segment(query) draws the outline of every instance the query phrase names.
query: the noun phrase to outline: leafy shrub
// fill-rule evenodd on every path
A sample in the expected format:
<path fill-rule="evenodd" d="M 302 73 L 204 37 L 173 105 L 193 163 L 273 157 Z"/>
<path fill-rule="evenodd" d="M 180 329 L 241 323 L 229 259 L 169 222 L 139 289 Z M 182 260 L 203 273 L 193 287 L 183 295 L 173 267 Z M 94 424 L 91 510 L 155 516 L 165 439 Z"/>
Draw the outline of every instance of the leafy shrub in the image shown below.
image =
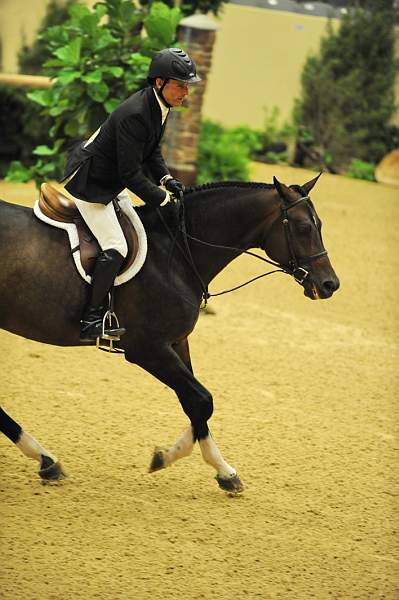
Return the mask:
<path fill-rule="evenodd" d="M 278 122 L 279 118 L 279 111 L 277 107 L 272 110 L 270 115 L 266 115 L 264 130 L 257 130 L 244 125 L 233 128 L 225 128 L 221 125 L 209 120 L 204 120 L 202 124 L 198 148 L 198 182 L 203 183 L 214 181 L 232 180 L 245 181 L 249 179 L 249 160 L 258 160 L 273 163 L 287 162 L 288 158 L 287 143 L 293 134 L 293 126 L 285 123 L 281 127 Z"/>
<path fill-rule="evenodd" d="M 273 164 L 277 164 L 288 161 L 288 154 L 287 150 L 281 150 L 277 152 L 276 152 L 272 150 L 268 150 L 264 155 L 264 158 L 265 162 L 271 163 Z"/>
<path fill-rule="evenodd" d="M 225 129 L 221 125 L 209 120 L 203 120 L 198 145 L 198 157 L 197 161 L 198 173 L 197 181 L 201 184 L 214 181 L 224 181 L 228 180 L 245 181 L 249 179 L 249 162 L 251 153 L 260 146 L 256 134 L 250 128 L 242 127 L 231 129 Z"/>
<path fill-rule="evenodd" d="M 371 163 L 358 159 L 352 159 L 352 160 L 345 174 L 349 177 L 353 178 L 362 179 L 370 181 L 375 181 L 374 173 L 375 171 L 375 164 Z"/>
<path fill-rule="evenodd" d="M 247 152 L 249 157 L 254 157 L 262 148 L 263 141 L 261 132 L 247 126 L 242 125 L 237 127 L 226 130 L 226 134 L 227 134 L 232 143 L 239 145 L 245 148 Z"/>

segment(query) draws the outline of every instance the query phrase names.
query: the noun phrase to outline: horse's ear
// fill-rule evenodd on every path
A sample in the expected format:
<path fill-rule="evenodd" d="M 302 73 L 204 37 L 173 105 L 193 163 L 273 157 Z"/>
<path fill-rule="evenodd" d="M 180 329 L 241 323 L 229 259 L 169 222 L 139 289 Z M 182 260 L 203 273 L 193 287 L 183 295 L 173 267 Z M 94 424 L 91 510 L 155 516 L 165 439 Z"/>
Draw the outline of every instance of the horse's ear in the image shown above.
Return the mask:
<path fill-rule="evenodd" d="M 322 170 L 316 177 L 301 186 L 302 188 L 305 192 L 308 195 L 316 183 L 323 172 Z"/>
<path fill-rule="evenodd" d="M 286 201 L 289 202 L 295 201 L 296 197 L 296 196 L 292 189 L 277 180 L 277 179 L 274 175 L 273 180 L 273 182 L 278 192 L 280 197 Z"/>

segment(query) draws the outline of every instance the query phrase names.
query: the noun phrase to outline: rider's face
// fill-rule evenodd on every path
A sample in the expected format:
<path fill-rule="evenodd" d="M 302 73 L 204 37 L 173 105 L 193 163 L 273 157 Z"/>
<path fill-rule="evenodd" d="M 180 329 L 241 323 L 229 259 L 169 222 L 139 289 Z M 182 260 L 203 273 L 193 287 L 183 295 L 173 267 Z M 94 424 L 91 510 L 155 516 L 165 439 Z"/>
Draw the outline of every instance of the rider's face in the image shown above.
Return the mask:
<path fill-rule="evenodd" d="M 181 106 L 183 101 L 189 92 L 188 84 L 184 82 L 172 79 L 169 79 L 162 91 L 162 93 L 166 101 L 170 106 L 175 107 Z M 163 82 L 162 78 L 156 78 L 156 85 L 157 91 L 161 89 Z"/>

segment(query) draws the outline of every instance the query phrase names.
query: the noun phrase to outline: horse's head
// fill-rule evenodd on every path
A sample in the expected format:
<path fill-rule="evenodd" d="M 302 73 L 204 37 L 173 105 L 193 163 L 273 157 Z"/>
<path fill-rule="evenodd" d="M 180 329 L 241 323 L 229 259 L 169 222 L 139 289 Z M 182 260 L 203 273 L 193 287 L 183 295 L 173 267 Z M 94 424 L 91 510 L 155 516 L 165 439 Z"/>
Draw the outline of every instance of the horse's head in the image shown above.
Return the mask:
<path fill-rule="evenodd" d="M 274 178 L 274 183 L 278 197 L 274 220 L 264 243 L 264 249 L 270 257 L 281 265 L 288 272 L 293 275 L 298 283 L 303 286 L 305 295 L 311 299 L 328 298 L 339 288 L 339 281 L 332 267 L 323 244 L 321 233 L 321 222 L 308 195 L 318 179 L 320 175 L 301 186 L 286 186 Z"/>

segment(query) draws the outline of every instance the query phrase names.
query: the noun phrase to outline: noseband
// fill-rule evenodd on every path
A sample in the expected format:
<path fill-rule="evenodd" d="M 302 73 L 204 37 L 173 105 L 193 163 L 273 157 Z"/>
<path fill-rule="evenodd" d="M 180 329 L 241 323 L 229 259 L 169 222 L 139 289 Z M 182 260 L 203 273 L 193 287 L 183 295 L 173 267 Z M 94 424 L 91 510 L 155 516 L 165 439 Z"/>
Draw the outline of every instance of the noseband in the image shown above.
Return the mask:
<path fill-rule="evenodd" d="M 306 195 L 298 199 L 290 205 L 282 204 L 281 208 L 282 222 L 290 256 L 288 265 L 280 265 L 286 272 L 293 276 L 298 283 L 302 284 L 309 274 L 309 272 L 299 263 L 306 263 L 327 255 L 327 250 L 311 255 L 304 257 L 298 257 L 295 252 L 294 247 L 294 238 L 288 215 L 288 211 L 299 204 L 300 202 L 310 200 L 309 196 Z M 308 202 L 306 202 L 309 211 L 315 223 L 316 223 L 315 214 Z M 264 247 L 261 248 L 265 251 Z"/>

